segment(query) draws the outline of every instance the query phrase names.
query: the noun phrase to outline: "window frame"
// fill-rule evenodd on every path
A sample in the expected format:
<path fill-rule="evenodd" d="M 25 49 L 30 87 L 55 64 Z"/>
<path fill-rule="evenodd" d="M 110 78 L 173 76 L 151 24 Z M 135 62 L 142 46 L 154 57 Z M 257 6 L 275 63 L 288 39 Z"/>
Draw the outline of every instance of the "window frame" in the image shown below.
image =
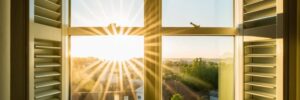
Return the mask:
<path fill-rule="evenodd" d="M 70 50 L 70 36 L 76 36 L 99 35 L 117 35 L 112 32 L 116 31 L 118 32 L 121 30 L 128 30 L 131 32 L 125 35 L 135 35 L 144 36 L 144 77 L 144 100 L 162 100 L 162 80 L 161 76 L 162 52 L 162 36 L 236 36 L 238 32 L 236 31 L 238 26 L 236 20 L 236 16 L 238 16 L 236 13 L 236 0 L 233 0 L 232 11 L 233 9 L 233 23 L 232 27 L 162 27 L 162 0 L 144 0 L 144 27 L 116 27 L 115 25 L 111 25 L 106 27 L 71 27 L 71 16 L 69 16 L 68 34 L 69 38 L 68 37 L 69 52 Z M 69 3 L 69 15 L 71 15 L 71 0 Z M 154 46 L 150 46 L 146 44 L 158 44 Z M 236 50 L 236 44 L 232 44 L 234 45 L 234 50 Z M 70 58 L 68 59 L 69 63 L 69 69 L 70 67 Z M 236 60 L 236 57 L 234 53 L 234 60 Z M 152 52 L 152 54 L 146 53 L 148 52 Z M 155 73 L 154 77 L 151 73 Z M 72 93 L 69 91 L 69 96 Z M 71 78 L 68 79 L 71 81 Z M 150 21 L 151 18 L 151 23 Z"/>
<path fill-rule="evenodd" d="M 162 0 L 150 0 L 154 2 L 159 2 L 159 4 L 154 5 L 156 6 L 151 6 L 151 3 L 146 3 L 150 1 L 148 0 L 144 0 L 144 23 L 144 27 L 116 27 L 115 25 L 111 25 L 106 27 L 69 27 L 69 35 L 115 35 L 113 34 L 107 34 L 109 30 L 110 33 L 111 32 L 115 31 L 112 29 L 117 29 L 117 31 L 121 29 L 124 30 L 131 30 L 132 33 L 128 34 L 129 35 L 145 35 L 145 33 L 136 33 L 142 30 L 146 30 L 148 29 L 145 25 L 149 20 L 146 19 L 149 18 L 153 18 L 151 17 L 147 17 L 146 14 L 146 9 L 157 9 L 160 11 L 156 13 L 158 14 L 152 14 L 155 16 L 159 16 L 158 20 L 162 20 Z M 232 9 L 233 11 L 232 15 L 233 17 L 232 19 L 233 23 L 232 27 L 164 27 L 162 26 L 162 22 L 160 22 L 160 28 L 162 35 L 173 36 L 180 35 L 184 35 L 188 36 L 192 35 L 204 35 L 223 36 L 235 36 L 236 34 L 236 27 L 235 15 L 236 17 L 235 8 L 235 0 L 231 0 L 233 1 Z M 71 2 L 70 5 L 70 9 L 69 13 L 71 13 Z M 69 17 L 71 26 L 71 16 L 70 19 Z"/>

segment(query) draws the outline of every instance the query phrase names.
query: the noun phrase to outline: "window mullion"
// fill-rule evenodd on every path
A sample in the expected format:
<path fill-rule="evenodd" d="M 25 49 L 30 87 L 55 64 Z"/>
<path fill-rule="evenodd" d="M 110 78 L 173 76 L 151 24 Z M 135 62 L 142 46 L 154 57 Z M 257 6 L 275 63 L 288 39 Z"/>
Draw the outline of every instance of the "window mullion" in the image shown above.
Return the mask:
<path fill-rule="evenodd" d="M 161 29 L 161 0 L 145 0 L 145 19 L 144 17 L 145 25 L 144 33 L 145 53 L 144 59 L 145 67 L 144 83 L 145 88 L 144 93 L 145 91 L 145 100 L 161 100 L 161 94 L 162 96 L 161 87 L 161 40 L 162 36 Z M 151 44 L 156 44 L 154 45 L 149 45 Z"/>

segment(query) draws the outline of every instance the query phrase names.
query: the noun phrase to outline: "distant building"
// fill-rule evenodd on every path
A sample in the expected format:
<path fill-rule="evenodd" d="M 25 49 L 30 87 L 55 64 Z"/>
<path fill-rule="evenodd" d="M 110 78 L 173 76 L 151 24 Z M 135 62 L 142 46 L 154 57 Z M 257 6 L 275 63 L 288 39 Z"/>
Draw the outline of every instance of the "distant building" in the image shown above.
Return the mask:
<path fill-rule="evenodd" d="M 210 98 L 209 96 L 210 99 L 208 100 L 218 100 L 218 91 L 214 90 L 209 92 Z"/>
<path fill-rule="evenodd" d="M 142 86 L 140 87 L 135 90 L 137 98 L 137 100 L 144 100 L 144 86 Z"/>

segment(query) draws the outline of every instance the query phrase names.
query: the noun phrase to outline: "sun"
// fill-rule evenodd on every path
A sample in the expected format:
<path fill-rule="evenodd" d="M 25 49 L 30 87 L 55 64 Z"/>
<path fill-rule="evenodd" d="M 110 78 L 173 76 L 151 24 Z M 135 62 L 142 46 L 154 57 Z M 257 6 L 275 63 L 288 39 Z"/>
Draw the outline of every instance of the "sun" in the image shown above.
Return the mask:
<path fill-rule="evenodd" d="M 74 57 L 96 57 L 100 59 L 116 61 L 125 61 L 134 58 L 138 58 L 143 57 L 144 53 L 144 39 L 142 36 L 138 36 L 118 35 L 110 35 L 108 36 L 72 36 L 71 39 L 71 56 Z"/>
<path fill-rule="evenodd" d="M 124 35 L 113 35 L 108 37 L 112 39 L 106 43 L 109 44 L 105 47 L 103 48 L 107 48 L 107 55 L 103 55 L 104 58 L 108 60 L 121 61 L 128 60 L 133 58 L 140 57 L 143 55 L 139 54 L 138 50 L 141 49 L 140 44 L 135 42 L 142 42 L 140 41 L 139 41 L 130 36 Z"/>

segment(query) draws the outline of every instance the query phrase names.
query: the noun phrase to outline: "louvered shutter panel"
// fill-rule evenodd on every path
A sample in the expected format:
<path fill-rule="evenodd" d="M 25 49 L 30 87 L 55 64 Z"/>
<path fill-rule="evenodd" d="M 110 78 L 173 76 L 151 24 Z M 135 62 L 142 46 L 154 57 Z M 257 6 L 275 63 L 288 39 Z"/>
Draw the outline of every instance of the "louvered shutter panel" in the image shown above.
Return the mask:
<path fill-rule="evenodd" d="M 244 50 L 244 100 L 282 100 L 282 95 L 283 95 L 282 91 L 283 84 L 282 80 L 283 76 L 282 72 L 283 67 L 282 62 L 283 62 L 282 53 L 283 48 L 279 48 L 283 46 L 282 39 L 280 29 L 279 17 L 277 9 L 278 5 L 278 0 L 244 0 L 243 5 L 243 22 Z"/>
<path fill-rule="evenodd" d="M 30 100 L 62 100 L 63 90 L 63 67 L 64 69 L 63 62 L 64 64 L 63 56 L 64 52 L 63 48 L 63 30 L 62 26 L 63 12 L 62 14 L 63 8 L 63 0 L 30 0 L 30 16 L 33 20 L 31 22 L 29 26 L 30 40 L 29 47 L 30 47 L 29 51 L 30 57 L 29 66 L 30 64 L 29 73 L 29 80 Z"/>

